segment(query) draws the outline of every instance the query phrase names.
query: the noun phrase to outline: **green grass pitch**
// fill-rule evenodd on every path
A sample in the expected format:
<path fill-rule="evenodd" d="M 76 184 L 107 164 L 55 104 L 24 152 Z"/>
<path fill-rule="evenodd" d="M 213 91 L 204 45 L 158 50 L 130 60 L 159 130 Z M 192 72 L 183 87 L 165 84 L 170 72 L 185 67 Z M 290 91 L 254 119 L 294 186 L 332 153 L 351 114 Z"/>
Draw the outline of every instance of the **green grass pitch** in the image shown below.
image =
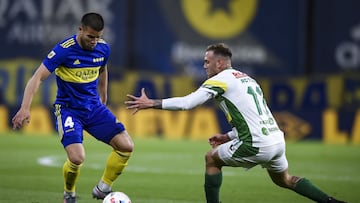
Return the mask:
<path fill-rule="evenodd" d="M 127 168 L 114 184 L 113 189 L 127 193 L 134 203 L 201 203 L 205 202 L 203 190 L 204 153 L 211 148 L 206 141 L 179 140 L 177 141 L 154 138 L 150 139 L 139 139 L 135 139 L 135 150 Z M 62 202 L 63 182 L 61 167 L 65 158 L 65 153 L 56 135 L 44 136 L 32 136 L 13 133 L 5 135 L 0 133 L 0 203 L 49 203 Z M 297 142 L 287 144 L 287 155 L 289 162 L 291 174 L 306 177 L 318 186 L 328 193 L 349 202 L 360 202 L 360 145 L 327 145 L 316 142 Z M 238 168 L 224 168 L 221 192 L 222 203 L 255 202 L 293 203 L 312 202 L 291 191 L 277 187 L 272 183 L 265 170 L 258 166 L 248 171 Z M 78 203 L 100 203 L 101 201 L 92 199 L 91 190 L 98 181 L 102 174 L 104 165 L 110 148 L 90 137 L 85 137 L 86 160 L 82 168 L 77 187 Z"/>

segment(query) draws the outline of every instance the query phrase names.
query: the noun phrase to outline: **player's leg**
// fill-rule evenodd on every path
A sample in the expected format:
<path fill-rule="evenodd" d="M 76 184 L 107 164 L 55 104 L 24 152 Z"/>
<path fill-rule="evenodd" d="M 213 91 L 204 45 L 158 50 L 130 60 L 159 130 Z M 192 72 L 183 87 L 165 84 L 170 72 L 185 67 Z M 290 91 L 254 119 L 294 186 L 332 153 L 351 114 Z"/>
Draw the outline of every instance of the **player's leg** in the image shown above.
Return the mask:
<path fill-rule="evenodd" d="M 271 178 L 275 184 L 281 187 L 287 188 L 292 190 L 299 194 L 315 201 L 316 202 L 324 203 L 337 202 L 341 202 L 343 201 L 339 201 L 328 195 L 310 181 L 308 179 L 300 177 L 289 175 L 287 168 L 285 171 L 281 172 L 275 172 L 268 170 L 268 172 Z"/>
<path fill-rule="evenodd" d="M 103 199 L 107 194 L 111 192 L 113 183 L 123 171 L 127 165 L 129 159 L 132 153 L 134 147 L 134 143 L 122 124 L 116 118 L 105 106 L 102 106 L 94 112 L 87 126 L 86 130 L 97 139 L 111 146 L 112 150 L 109 155 L 107 160 L 103 174 L 100 181 L 93 189 L 93 197 L 99 199 Z"/>
<path fill-rule="evenodd" d="M 78 177 L 80 173 L 80 169 L 83 162 L 85 158 L 85 151 L 82 144 L 83 137 L 82 132 L 83 130 L 81 122 L 77 118 L 76 113 L 70 109 L 64 108 L 57 104 L 55 107 L 56 123 L 56 127 L 58 131 L 61 142 L 67 154 L 67 159 L 63 165 L 64 189 L 64 202 L 76 202 L 75 193 L 75 188 Z"/>
<path fill-rule="evenodd" d="M 104 171 L 100 181 L 94 191 L 99 194 L 100 191 L 106 194 L 106 193 L 111 192 L 111 188 L 114 182 L 117 178 L 123 171 L 127 165 L 130 157 L 132 153 L 134 146 L 133 142 L 131 138 L 128 134 L 127 131 L 123 131 L 115 136 L 109 143 L 113 148 L 108 157 Z M 104 195 L 96 195 L 101 197 Z"/>
<path fill-rule="evenodd" d="M 278 149 L 279 153 L 276 157 L 267 164 L 265 164 L 269 175 L 274 183 L 279 186 L 285 188 L 292 190 L 299 194 L 315 201 L 324 203 L 331 202 L 341 202 L 331 197 L 325 193 L 317 187 L 310 181 L 308 179 L 296 176 L 290 175 L 288 171 L 288 163 L 285 154 L 285 145 L 279 145 Z"/>
<path fill-rule="evenodd" d="M 206 153 L 205 158 L 206 165 L 204 166 L 206 167 L 205 174 L 205 180 L 204 187 L 207 203 L 219 203 L 219 193 L 222 182 L 222 172 L 221 170 L 224 163 L 219 157 L 218 153 L 216 148 Z"/>
<path fill-rule="evenodd" d="M 64 188 L 64 194 L 65 196 L 69 196 L 69 195 L 73 197 L 75 196 L 75 186 L 78 178 L 80 174 L 80 169 L 85 158 L 85 151 L 82 144 L 80 143 L 76 143 L 68 145 L 65 148 L 67 155 L 67 159 L 64 164 L 63 166 Z"/>
<path fill-rule="evenodd" d="M 220 145 L 212 150 L 206 154 L 206 166 L 205 183 L 204 185 L 206 197 L 208 203 L 219 203 L 219 191 L 221 186 L 222 180 L 222 174 L 221 170 L 223 166 L 240 167 L 249 169 L 257 165 L 257 161 L 253 155 L 257 154 L 258 148 L 247 147 L 246 145 L 242 145 L 242 141 L 236 139 Z M 252 156 L 255 159 L 251 159 Z"/>

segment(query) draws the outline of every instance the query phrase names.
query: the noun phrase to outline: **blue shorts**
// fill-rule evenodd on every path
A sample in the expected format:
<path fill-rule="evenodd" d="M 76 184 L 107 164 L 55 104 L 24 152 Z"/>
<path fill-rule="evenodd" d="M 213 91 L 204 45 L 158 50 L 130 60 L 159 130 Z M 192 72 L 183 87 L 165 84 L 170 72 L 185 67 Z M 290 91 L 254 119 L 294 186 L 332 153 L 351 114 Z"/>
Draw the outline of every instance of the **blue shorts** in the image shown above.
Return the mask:
<path fill-rule="evenodd" d="M 92 111 L 75 109 L 69 108 L 59 104 L 55 104 L 55 108 L 54 112 L 56 117 L 56 128 L 61 138 L 61 141 L 64 147 L 70 144 L 83 142 L 83 130 L 87 131 L 90 134 L 98 140 L 108 144 L 114 136 L 126 130 L 122 123 L 118 121 L 112 112 L 104 105 L 99 105 Z"/>

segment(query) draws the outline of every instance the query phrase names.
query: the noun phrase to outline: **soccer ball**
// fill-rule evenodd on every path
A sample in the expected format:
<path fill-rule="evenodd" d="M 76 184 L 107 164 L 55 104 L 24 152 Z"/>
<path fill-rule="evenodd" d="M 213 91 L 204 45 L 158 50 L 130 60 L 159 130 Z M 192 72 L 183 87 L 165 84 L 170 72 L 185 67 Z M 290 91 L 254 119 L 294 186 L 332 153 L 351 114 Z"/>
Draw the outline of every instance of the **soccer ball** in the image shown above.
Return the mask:
<path fill-rule="evenodd" d="M 125 193 L 117 191 L 118 192 L 112 192 L 110 193 L 104 198 L 103 203 L 131 203 L 131 200 L 130 199 Z"/>

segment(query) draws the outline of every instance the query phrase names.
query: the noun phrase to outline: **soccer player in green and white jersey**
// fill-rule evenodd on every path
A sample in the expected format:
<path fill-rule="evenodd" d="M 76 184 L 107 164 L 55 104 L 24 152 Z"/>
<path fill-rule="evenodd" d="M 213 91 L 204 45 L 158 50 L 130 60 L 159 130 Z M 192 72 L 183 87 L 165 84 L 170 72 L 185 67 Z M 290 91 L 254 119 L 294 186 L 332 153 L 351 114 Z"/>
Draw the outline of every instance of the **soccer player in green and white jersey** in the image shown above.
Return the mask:
<path fill-rule="evenodd" d="M 342 202 L 328 195 L 312 184 L 308 179 L 301 177 L 293 176 L 288 173 L 288 162 L 285 153 L 285 143 L 284 134 L 279 128 L 272 114 L 267 105 L 260 87 L 258 83 L 246 74 L 232 68 L 231 62 L 232 52 L 225 44 L 221 43 L 211 45 L 207 47 L 204 59 L 204 65 L 208 78 L 196 91 L 186 96 L 163 99 L 148 99 L 143 88 L 140 97 L 128 95 L 131 100 L 125 102 L 128 109 L 135 109 L 134 113 L 142 109 L 152 108 L 172 110 L 188 110 L 202 104 L 211 99 L 215 99 L 225 114 L 228 121 L 233 130 L 224 134 L 217 134 L 209 138 L 209 142 L 213 149 L 206 154 L 206 163 L 205 182 L 204 186 L 207 203 L 219 203 L 219 191 L 222 181 L 222 166 L 241 167 L 249 169 L 257 165 L 260 165 L 267 170 L 273 182 L 278 186 L 290 189 L 308 198 L 317 202 Z"/>

